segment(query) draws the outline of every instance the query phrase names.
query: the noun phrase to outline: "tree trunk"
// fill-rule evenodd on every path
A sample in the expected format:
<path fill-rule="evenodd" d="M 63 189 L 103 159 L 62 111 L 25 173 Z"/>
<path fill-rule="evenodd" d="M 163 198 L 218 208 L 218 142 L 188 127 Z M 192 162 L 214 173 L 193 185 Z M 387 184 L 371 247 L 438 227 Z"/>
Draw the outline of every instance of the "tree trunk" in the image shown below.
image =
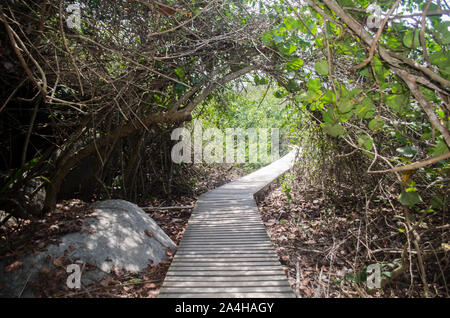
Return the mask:
<path fill-rule="evenodd" d="M 72 168 L 73 168 L 83 159 L 93 154 L 97 150 L 95 149 L 101 150 L 111 142 L 117 138 L 122 138 L 128 136 L 140 129 L 140 124 L 137 120 L 126 125 L 117 128 L 110 134 L 92 142 L 77 152 L 65 154 L 63 158 L 58 158 L 57 163 L 51 178 L 50 177 L 51 183 L 48 183 L 46 189 L 46 196 L 42 213 L 46 213 L 52 211 L 55 207 L 58 193 L 65 178 Z M 165 113 L 160 113 L 148 118 L 142 120 L 142 123 L 148 126 L 152 124 L 165 123 L 174 123 L 188 121 L 192 119 L 190 112 L 181 111 L 169 114 Z"/>

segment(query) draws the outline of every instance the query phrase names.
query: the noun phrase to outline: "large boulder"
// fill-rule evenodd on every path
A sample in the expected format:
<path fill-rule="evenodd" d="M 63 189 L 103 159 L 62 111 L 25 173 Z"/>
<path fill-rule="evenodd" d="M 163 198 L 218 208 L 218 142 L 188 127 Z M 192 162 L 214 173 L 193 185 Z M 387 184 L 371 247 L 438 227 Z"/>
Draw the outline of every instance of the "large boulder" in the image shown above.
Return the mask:
<path fill-rule="evenodd" d="M 49 245 L 41 253 L 21 257 L 18 261 L 22 262 L 21 267 L 9 272 L 4 271 L 9 264 L 0 264 L 0 284 L 4 286 L 0 291 L 0 297 L 34 297 L 32 291 L 27 287 L 28 283 L 36 279 L 44 266 L 54 266 L 55 263 L 48 260 L 67 259 L 80 263 L 95 265 L 96 269 L 82 274 L 81 279 L 82 284 L 87 285 L 102 278 L 113 269 L 121 269 L 131 272 L 138 272 L 151 265 L 155 265 L 169 258 L 167 250 L 174 251 L 176 246 L 173 242 L 161 229 L 150 216 L 135 204 L 122 200 L 108 200 L 95 203 L 91 206 L 94 211 L 86 220 L 80 232 L 71 233 L 61 237 L 61 242 L 57 245 Z"/>

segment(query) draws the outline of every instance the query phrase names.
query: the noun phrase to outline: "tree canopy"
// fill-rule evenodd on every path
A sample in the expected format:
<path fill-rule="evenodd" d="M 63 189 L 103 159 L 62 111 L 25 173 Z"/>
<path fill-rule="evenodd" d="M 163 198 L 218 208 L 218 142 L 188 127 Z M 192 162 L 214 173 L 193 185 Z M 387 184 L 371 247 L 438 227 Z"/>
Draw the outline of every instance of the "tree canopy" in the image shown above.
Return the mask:
<path fill-rule="evenodd" d="M 406 271 L 409 252 L 410 266 L 414 248 L 425 294 L 429 295 L 424 258 L 448 251 L 448 213 L 450 169 L 450 7 L 446 0 L 79 0 L 5 0 L 0 3 L 0 203 L 0 228 L 12 217 L 23 220 L 50 216 L 60 198 L 84 192 L 91 199 L 119 197 L 137 202 L 143 198 L 170 194 L 175 189 L 191 190 L 193 165 L 174 163 L 170 157 L 172 145 L 171 132 L 197 118 L 207 126 L 217 125 L 220 129 L 270 126 L 285 129 L 282 136 L 303 149 L 293 172 L 280 181 L 281 189 L 291 201 L 297 180 L 321 185 L 322 196 L 334 191 L 344 201 L 357 197 L 363 216 L 353 213 L 350 217 L 365 225 L 368 259 L 372 259 L 370 248 L 368 233 L 376 233 L 378 225 L 387 226 L 391 237 L 402 235 L 395 253 L 400 251 L 401 265 L 392 272 L 392 278 Z M 369 205 L 378 203 L 376 213 L 389 210 L 390 219 L 375 218 L 379 225 L 369 220 Z M 443 270 L 439 259 L 439 280 L 448 266 Z M 360 243 L 358 235 L 355 262 Z"/>
<path fill-rule="evenodd" d="M 224 0 L 202 1 L 88 1 L 7 1 L 1 5 L 2 77 L 5 89 L 1 93 L 2 154 L 3 169 L 11 169 L 1 191 L 14 207 L 21 206 L 15 198 L 18 189 L 37 176 L 46 188 L 45 210 L 51 210 L 55 204 L 59 190 L 68 174 L 86 158 L 93 156 L 99 160 L 101 170 L 112 169 L 107 164 L 112 153 L 127 138 L 140 138 L 144 141 L 162 127 L 171 127 L 190 120 L 197 107 L 230 90 L 232 81 L 253 81 L 253 85 L 264 85 L 273 80 L 277 85 L 273 95 L 285 100 L 287 106 L 282 111 L 292 117 L 293 127 L 300 120 L 314 123 L 333 140 L 362 152 L 370 161 L 360 168 L 362 172 L 375 173 L 388 170 L 403 178 L 404 188 L 399 201 L 410 207 L 421 200 L 409 171 L 427 168 L 427 182 L 444 186 L 447 177 L 450 140 L 449 69 L 449 8 L 446 2 L 429 0 L 365 1 L 332 0 L 234 1 Z M 127 167 L 137 157 L 127 153 L 124 159 Z M 434 200 L 442 200 L 442 192 Z"/>

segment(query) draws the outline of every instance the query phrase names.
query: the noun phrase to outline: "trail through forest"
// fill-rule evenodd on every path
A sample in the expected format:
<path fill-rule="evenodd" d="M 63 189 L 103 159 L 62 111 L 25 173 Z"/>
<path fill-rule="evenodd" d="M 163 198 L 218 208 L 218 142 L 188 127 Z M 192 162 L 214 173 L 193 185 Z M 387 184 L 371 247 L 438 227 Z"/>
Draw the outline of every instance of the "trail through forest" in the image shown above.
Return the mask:
<path fill-rule="evenodd" d="M 3 274 L 21 267 L 18 258 L 27 253 L 37 253 L 61 236 L 78 230 L 93 202 L 119 198 L 141 205 L 177 245 L 182 237 L 192 206 L 201 194 L 250 173 L 289 151 L 291 145 L 303 149 L 291 171 L 281 177 L 271 191 L 258 198 L 260 212 L 282 264 L 286 267 L 291 287 L 299 297 L 449 297 L 450 247 L 448 207 L 450 199 L 450 7 L 447 0 L 211 0 L 101 0 L 5 0 L 0 5 L 0 261 L 6 262 Z M 169 264 L 162 264 L 135 278 L 121 272 L 93 290 L 71 291 L 60 285 L 66 274 L 61 269 L 50 275 L 45 267 L 42 276 L 56 278 L 36 284 L 42 297 L 89 296 L 155 297 Z"/>

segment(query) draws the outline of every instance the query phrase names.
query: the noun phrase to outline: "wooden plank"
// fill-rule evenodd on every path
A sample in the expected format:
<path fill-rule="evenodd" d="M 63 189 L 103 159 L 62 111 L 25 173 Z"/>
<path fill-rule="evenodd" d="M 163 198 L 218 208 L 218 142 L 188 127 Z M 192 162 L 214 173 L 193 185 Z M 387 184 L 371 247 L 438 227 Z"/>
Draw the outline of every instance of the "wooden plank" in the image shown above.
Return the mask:
<path fill-rule="evenodd" d="M 245 247 L 238 248 L 234 247 L 218 246 L 212 246 L 204 247 L 203 250 L 197 246 L 188 246 L 181 248 L 181 246 L 177 249 L 176 255 L 181 255 L 187 253 L 194 253 L 198 255 L 207 254 L 211 254 L 211 251 L 217 251 L 217 254 L 235 254 L 239 255 L 250 254 L 269 254 L 274 255 L 274 248 L 268 248 L 266 244 L 265 246 L 254 246 L 253 248 Z"/>
<path fill-rule="evenodd" d="M 254 231 L 250 232 L 239 231 L 233 232 L 228 232 L 222 231 L 218 232 L 210 231 L 200 231 L 196 232 L 192 231 L 193 232 L 184 233 L 183 238 L 187 240 L 187 239 L 194 238 L 213 238 L 242 237 L 242 238 L 249 237 L 268 237 L 267 233 L 262 231 L 258 232 Z"/>
<path fill-rule="evenodd" d="M 184 242 L 180 244 L 179 248 L 183 250 L 190 251 L 194 251 L 201 252 L 203 247 L 204 252 L 217 250 L 218 252 L 227 251 L 233 251 L 236 253 L 244 253 L 250 250 L 264 250 L 273 248 L 273 245 L 270 243 L 260 243 L 248 244 L 250 243 L 236 244 L 231 245 L 226 243 L 216 243 L 214 242 L 209 244 L 203 243 L 194 243 Z"/>
<path fill-rule="evenodd" d="M 280 266 L 280 263 L 276 260 L 260 260 L 258 259 L 250 261 L 239 261 L 235 260 L 233 261 L 229 260 L 220 262 L 216 260 L 209 260 L 205 261 L 193 260 L 179 259 L 172 262 L 171 266 L 178 267 L 182 267 L 184 266 L 189 267 L 189 266 L 198 268 L 203 267 L 209 267 L 213 266 L 224 267 L 229 267 L 227 266 L 234 267 L 241 266 L 245 267 L 260 266 Z"/>
<path fill-rule="evenodd" d="M 200 197 L 197 201 L 197 206 L 204 204 L 212 205 L 217 204 L 224 205 L 228 204 L 229 205 L 233 205 L 246 206 L 244 205 L 252 206 L 256 206 L 253 196 L 238 197 L 232 196 L 228 196 L 222 195 L 224 196 L 218 196 Z"/>
<path fill-rule="evenodd" d="M 229 232 L 221 230 L 222 231 L 192 231 L 186 232 L 183 234 L 183 238 L 196 237 L 225 237 L 244 236 L 249 237 L 254 236 L 263 235 L 267 236 L 267 233 L 262 229 L 256 229 L 252 231 L 241 231 Z"/>
<path fill-rule="evenodd" d="M 195 224 L 199 226 L 205 226 L 203 227 L 214 226 L 235 226 L 233 225 L 240 226 L 238 225 L 255 226 L 262 225 L 262 221 L 260 220 L 249 220 L 244 222 L 239 220 L 240 219 L 221 220 L 217 220 L 213 218 L 209 220 L 208 219 L 208 223 L 206 223 L 202 220 L 194 220 L 196 219 L 189 220 L 188 225 Z"/>
<path fill-rule="evenodd" d="M 216 209 L 212 209 L 211 207 L 209 208 L 204 208 L 196 210 L 190 215 L 194 216 L 201 215 L 206 216 L 204 215 L 217 216 L 225 215 L 228 216 L 242 216 L 246 215 L 251 216 L 260 216 L 260 215 L 259 211 L 251 209 L 234 209 L 232 210 L 226 207 L 221 207 Z"/>
<path fill-rule="evenodd" d="M 222 230 L 218 231 L 206 230 L 190 230 L 186 231 L 183 235 L 183 237 L 198 236 L 215 236 L 219 237 L 224 236 L 222 237 L 235 236 L 249 236 L 266 235 L 267 237 L 267 233 L 264 228 L 256 228 L 249 231 L 244 231 L 240 230 L 232 231 Z"/>
<path fill-rule="evenodd" d="M 192 238 L 209 239 L 209 238 L 213 239 L 214 237 L 218 238 L 222 237 L 223 238 L 240 238 L 244 239 L 247 238 L 256 237 L 263 241 L 270 241 L 268 234 L 261 231 L 260 232 L 244 231 L 226 232 L 224 229 L 219 232 L 211 231 L 202 231 L 185 233 L 183 236 L 183 240 L 189 240 Z"/>
<path fill-rule="evenodd" d="M 188 224 L 188 230 L 212 230 L 216 231 L 221 229 L 227 231 L 240 231 L 245 230 L 250 231 L 256 229 L 266 229 L 261 220 L 258 222 L 254 221 L 249 221 L 245 223 L 240 223 L 236 220 L 232 221 L 224 221 L 220 222 L 212 221 L 208 220 L 207 223 L 204 221 L 191 220 Z"/>
<path fill-rule="evenodd" d="M 264 281 L 227 281 L 229 282 L 219 281 L 169 281 L 165 284 L 165 288 L 170 287 L 182 288 L 197 287 L 208 287 L 206 288 L 215 287 L 287 287 L 291 288 L 287 280 L 283 279 L 284 280 Z"/>
<path fill-rule="evenodd" d="M 229 235 L 246 234 L 250 235 L 255 234 L 262 234 L 260 233 L 266 234 L 267 232 L 263 226 L 246 227 L 242 227 L 235 229 L 230 229 L 227 227 L 205 228 L 195 227 L 193 226 L 184 233 L 184 235 L 209 235 L 207 234 L 214 235 L 212 234 L 221 235 Z"/>
<path fill-rule="evenodd" d="M 200 265 L 193 263 L 177 263 L 170 265 L 171 269 L 173 267 L 174 270 L 187 271 L 191 271 L 189 270 L 196 271 L 260 271 L 277 270 L 280 268 L 280 264 L 270 264 L 248 265 L 248 266 L 236 264 L 224 264 L 224 265 L 209 263 L 204 263 Z"/>
<path fill-rule="evenodd" d="M 231 250 L 235 250 L 244 251 L 248 249 L 255 249 L 260 248 L 264 249 L 273 247 L 270 242 L 252 243 L 252 244 L 245 242 L 243 244 L 239 244 L 235 243 L 231 244 L 224 242 L 215 243 L 215 242 L 211 243 L 209 242 L 205 243 L 205 242 L 194 244 L 196 243 L 183 242 L 180 244 L 180 248 L 191 250 L 201 248 L 208 249 L 212 249 Z"/>
<path fill-rule="evenodd" d="M 268 275 L 260 276 L 256 275 L 250 276 L 205 276 L 196 277 L 194 276 L 178 276 L 174 275 L 166 276 L 164 283 L 169 282 L 186 282 L 195 283 L 193 282 L 202 283 L 210 283 L 215 282 L 228 283 L 232 282 L 234 283 L 257 282 L 269 282 L 282 281 L 287 283 L 286 275 L 282 274 L 278 274 L 274 275 Z"/>
<path fill-rule="evenodd" d="M 207 224 L 203 221 L 192 220 L 188 223 L 188 227 L 192 225 L 196 228 L 212 228 L 216 229 L 221 227 L 228 228 L 236 226 L 237 227 L 243 224 L 236 220 L 221 221 L 217 221 L 213 220 L 207 222 L 209 223 Z M 246 223 L 245 221 L 245 226 L 241 226 L 242 228 L 247 227 L 259 227 L 263 226 L 262 221 L 257 222 L 255 221 L 247 221 Z"/>
<path fill-rule="evenodd" d="M 257 231 L 256 230 L 247 232 L 239 231 L 233 231 L 235 232 L 224 230 L 219 232 L 217 231 L 186 231 L 183 235 L 183 237 L 225 237 L 223 238 L 232 237 L 236 238 L 239 237 L 245 238 L 248 237 L 257 237 L 261 238 L 263 237 L 267 238 L 268 236 L 266 231 L 262 228 Z"/>
<path fill-rule="evenodd" d="M 225 221 L 246 222 L 252 221 L 255 222 L 261 222 L 261 218 L 258 216 L 224 216 L 226 215 L 220 216 L 210 216 L 207 215 L 203 216 L 194 216 L 191 221 L 198 221 L 196 222 L 205 221 L 211 221 L 218 222 Z"/>
<path fill-rule="evenodd" d="M 261 270 L 256 269 L 240 270 L 215 269 L 207 270 L 181 270 L 182 269 L 170 270 L 168 271 L 167 276 L 188 276 L 193 277 L 198 276 L 196 277 L 211 276 L 225 276 L 229 277 L 234 276 L 241 276 L 245 277 L 252 276 L 260 276 L 281 275 L 285 275 L 285 272 L 281 269 L 280 265 L 277 269 L 268 269 L 266 270 L 262 268 Z"/>
<path fill-rule="evenodd" d="M 248 235 L 242 235 L 241 233 L 227 234 L 223 234 L 217 235 L 213 233 L 208 234 L 210 235 L 200 234 L 188 234 L 183 236 L 184 240 L 187 241 L 194 241 L 198 240 L 201 241 L 206 239 L 210 240 L 228 240 L 232 241 L 237 240 L 250 240 L 269 241 L 268 235 L 265 233 L 248 233 Z"/>
<path fill-rule="evenodd" d="M 250 206 L 236 205 L 226 204 L 226 202 L 223 203 L 225 204 L 218 204 L 220 203 L 215 204 L 201 205 L 197 210 L 197 208 L 193 210 L 192 214 L 201 214 L 210 212 L 235 213 L 235 214 L 242 213 L 246 213 L 259 214 L 257 207 Z"/>
<path fill-rule="evenodd" d="M 246 246 L 241 246 L 239 245 L 227 247 L 228 246 L 212 246 L 204 247 L 196 245 L 191 245 L 189 246 L 185 246 L 182 248 L 182 252 L 200 253 L 212 252 L 216 251 L 218 253 L 229 253 L 231 252 L 235 254 L 239 254 L 246 253 L 250 251 L 257 252 L 265 251 L 268 249 L 273 248 L 271 245 L 255 246 L 250 247 Z"/>
<path fill-rule="evenodd" d="M 181 252 L 176 254 L 174 261 L 176 257 L 189 258 L 194 258 L 205 259 L 203 258 L 212 259 L 219 259 L 228 258 L 228 259 L 251 258 L 255 259 L 256 258 L 270 257 L 278 260 L 278 257 L 271 252 L 257 251 L 252 252 L 254 253 L 238 253 L 231 251 L 227 252 L 212 253 L 202 252 Z"/>
<path fill-rule="evenodd" d="M 258 220 L 262 217 L 255 212 L 249 213 L 250 212 L 245 213 L 239 212 L 241 213 L 229 213 L 225 211 L 219 213 L 215 213 L 205 212 L 192 214 L 191 218 L 201 218 L 199 217 L 216 219 L 223 218 L 234 218 L 238 219 L 243 218 L 257 218 Z"/>
<path fill-rule="evenodd" d="M 239 246 L 244 247 L 244 246 L 248 247 L 259 246 L 273 246 L 269 240 L 265 239 L 252 240 L 252 239 L 225 240 L 220 240 L 218 239 L 214 240 L 213 238 L 209 239 L 208 238 L 197 240 L 187 238 L 181 241 L 179 247 L 186 246 L 196 245 L 200 244 L 205 247 L 209 247 L 211 245 L 223 245 L 231 247 Z"/>
<path fill-rule="evenodd" d="M 266 231 L 265 227 L 261 222 L 250 224 L 205 224 L 202 222 L 192 223 L 188 223 L 188 227 L 186 232 L 193 231 L 223 231 L 230 232 L 243 231 L 262 230 Z"/>
<path fill-rule="evenodd" d="M 204 246 L 215 245 L 222 245 L 227 244 L 225 245 L 244 244 L 271 244 L 269 240 L 266 240 L 266 237 L 260 238 L 262 237 L 246 238 L 239 237 L 237 238 L 220 238 L 206 237 L 201 238 L 185 238 L 182 244 L 196 245 L 200 244 Z M 204 243 L 206 239 L 207 243 Z"/>
<path fill-rule="evenodd" d="M 216 294 L 231 293 L 246 293 L 250 292 L 263 293 L 292 293 L 292 288 L 289 286 L 266 286 L 244 287 L 223 287 L 216 286 L 212 287 L 166 287 L 160 292 L 164 294 L 179 293 L 192 293 L 196 294 L 201 293 L 212 293 Z"/>
<path fill-rule="evenodd" d="M 258 254 L 253 256 L 253 258 L 251 254 L 250 255 L 244 256 L 237 255 L 235 256 L 231 255 L 226 257 L 210 257 L 206 256 L 200 257 L 196 255 L 189 256 L 185 256 L 179 255 L 172 261 L 172 264 L 177 261 L 185 261 L 190 262 L 188 261 L 201 262 L 214 262 L 223 263 L 230 262 L 230 263 L 234 262 L 238 262 L 269 261 L 276 262 L 279 264 L 278 258 L 272 255 L 262 254 L 263 255 Z"/>
<path fill-rule="evenodd" d="M 219 230 L 223 230 L 227 232 L 233 232 L 245 230 L 249 231 L 254 230 L 262 230 L 266 231 L 266 227 L 263 224 L 261 220 L 258 222 L 249 222 L 243 223 L 231 222 L 223 223 L 211 221 L 206 222 L 208 223 L 192 220 L 188 224 L 188 226 L 185 233 L 192 231 L 200 231 L 211 230 L 215 231 Z"/>
<path fill-rule="evenodd" d="M 295 297 L 287 281 L 285 271 L 281 265 L 266 231 L 254 199 L 254 194 L 291 167 L 294 154 L 292 153 L 271 164 L 249 175 L 202 195 L 197 202 L 193 211 L 187 227 L 161 289 L 160 297 Z"/>
<path fill-rule="evenodd" d="M 197 205 L 195 209 L 191 213 L 214 211 L 219 211 L 238 212 L 243 212 L 247 211 L 258 212 L 257 206 L 249 206 L 243 207 L 242 205 L 236 204 L 238 205 L 234 205 L 227 203 L 217 202 L 217 204 L 212 204 L 208 203 L 202 204 Z"/>
<path fill-rule="evenodd" d="M 274 257 L 278 259 L 278 257 L 273 251 L 265 249 L 266 250 L 238 251 L 240 252 L 232 251 L 218 251 L 217 253 L 205 251 L 178 251 L 175 255 L 175 257 L 187 256 L 188 257 L 207 257 L 212 258 L 210 257 L 222 258 L 226 257 L 231 258 L 248 257 L 252 257 L 269 256 Z"/>

